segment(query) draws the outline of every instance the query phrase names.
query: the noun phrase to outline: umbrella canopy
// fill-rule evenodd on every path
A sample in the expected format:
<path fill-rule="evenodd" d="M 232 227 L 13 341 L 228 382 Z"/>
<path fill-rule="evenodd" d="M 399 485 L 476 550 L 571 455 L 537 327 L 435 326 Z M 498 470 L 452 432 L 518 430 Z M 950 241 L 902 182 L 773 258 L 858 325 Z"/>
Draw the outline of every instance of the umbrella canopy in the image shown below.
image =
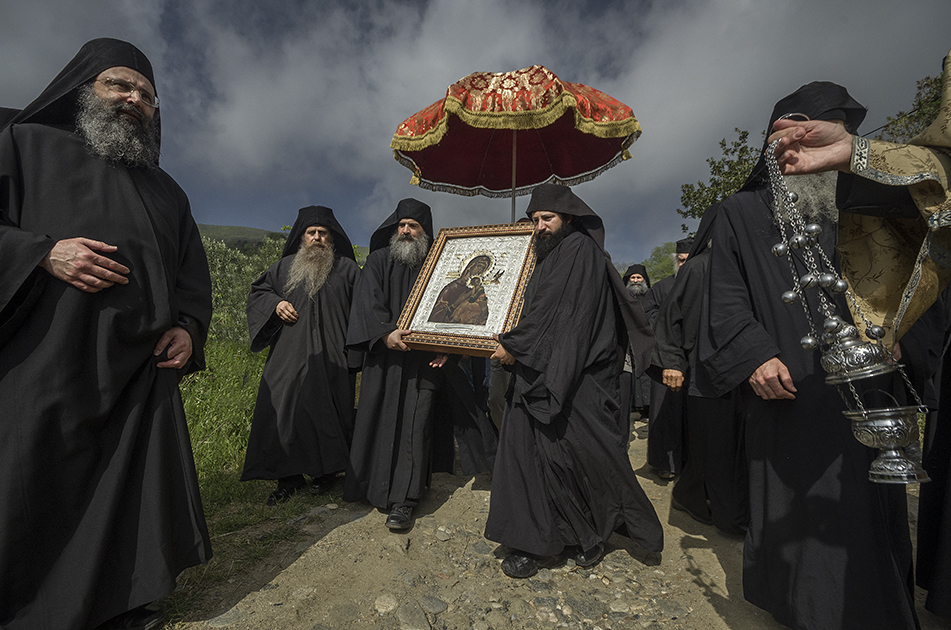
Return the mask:
<path fill-rule="evenodd" d="M 641 133 L 641 128 L 630 107 L 595 89 L 582 84 L 562 81 L 544 66 L 537 65 L 517 71 L 502 73 L 476 72 L 449 86 L 445 98 L 411 116 L 400 124 L 391 143 L 396 159 L 414 173 L 412 182 L 428 189 L 470 196 L 479 194 L 491 197 L 501 197 L 528 194 L 540 183 L 571 185 L 590 180 L 631 155 L 626 150 Z"/>

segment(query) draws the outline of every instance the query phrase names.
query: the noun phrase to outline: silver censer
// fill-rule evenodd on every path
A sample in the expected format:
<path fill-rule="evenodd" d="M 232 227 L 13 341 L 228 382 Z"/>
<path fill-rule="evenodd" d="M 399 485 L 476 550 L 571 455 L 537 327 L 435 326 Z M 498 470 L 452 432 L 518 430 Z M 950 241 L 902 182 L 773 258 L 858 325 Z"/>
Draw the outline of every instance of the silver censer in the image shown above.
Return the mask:
<path fill-rule="evenodd" d="M 848 288 L 848 283 L 841 278 L 816 240 L 823 228 L 817 223 L 807 223 L 795 205 L 796 195 L 789 192 L 775 159 L 766 159 L 775 213 L 783 241 L 773 246 L 772 251 L 777 257 L 788 257 L 795 284 L 781 296 L 786 305 L 801 302 L 811 331 L 801 339 L 801 346 L 810 352 L 818 348 L 822 351 L 820 362 L 827 374 L 825 382 L 836 387 L 849 409 L 843 413 L 851 423 L 854 437 L 862 444 L 880 451 L 870 466 L 869 479 L 877 483 L 906 484 L 930 481 L 926 471 L 915 461 L 906 457 L 905 448 L 919 440 L 917 415 L 927 411 L 903 369 L 880 340 L 885 336 L 885 329 L 871 323 L 862 312 Z M 896 401 L 893 406 L 866 408 L 856 386 L 860 381 L 896 371 L 897 370 L 916 402 L 916 406 L 900 406 Z M 840 316 L 825 291 L 843 294 L 863 321 L 867 337 L 875 341 L 863 341 L 859 336 L 858 329 Z M 818 333 L 812 311 L 804 298 L 804 290 L 817 289 L 819 314 L 822 319 L 822 332 Z M 790 249 L 800 250 L 807 272 L 800 276 L 789 253 Z M 775 141 L 768 149 L 768 156 L 774 155 Z"/>

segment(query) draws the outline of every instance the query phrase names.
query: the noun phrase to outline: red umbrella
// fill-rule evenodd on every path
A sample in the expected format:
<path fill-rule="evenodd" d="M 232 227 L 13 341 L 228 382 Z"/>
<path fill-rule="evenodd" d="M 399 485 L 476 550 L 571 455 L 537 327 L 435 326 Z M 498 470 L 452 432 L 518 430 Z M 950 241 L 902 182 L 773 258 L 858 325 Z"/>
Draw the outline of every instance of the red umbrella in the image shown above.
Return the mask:
<path fill-rule="evenodd" d="M 400 124 L 391 143 L 396 159 L 414 173 L 412 182 L 428 189 L 470 196 L 479 194 L 491 197 L 512 196 L 512 212 L 514 221 L 516 195 L 529 194 L 536 185 L 548 182 L 572 185 L 590 180 L 631 155 L 626 150 L 641 133 L 641 128 L 630 107 L 589 86 L 562 81 L 544 66 L 535 65 L 521 70 L 504 73 L 476 72 L 449 86 L 445 98 L 411 116 Z"/>

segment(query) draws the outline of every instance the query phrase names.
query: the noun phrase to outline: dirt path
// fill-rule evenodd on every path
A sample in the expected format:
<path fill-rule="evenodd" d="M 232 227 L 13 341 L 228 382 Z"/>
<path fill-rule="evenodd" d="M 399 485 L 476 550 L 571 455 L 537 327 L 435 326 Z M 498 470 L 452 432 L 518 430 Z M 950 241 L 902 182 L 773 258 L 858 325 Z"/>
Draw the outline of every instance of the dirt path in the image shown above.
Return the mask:
<path fill-rule="evenodd" d="M 315 508 L 306 522 L 303 540 L 287 545 L 260 564 L 253 573 L 209 595 L 199 614 L 179 627 L 198 630 L 203 628 L 309 630 L 371 629 L 390 630 L 500 630 L 530 628 L 650 629 L 693 628 L 708 630 L 775 630 L 784 628 L 742 598 L 741 577 L 742 540 L 692 520 L 687 514 L 669 508 L 672 484 L 659 479 L 642 467 L 646 452 L 645 431 L 639 430 L 630 450 L 642 486 L 652 500 L 665 529 L 665 548 L 659 566 L 649 566 L 634 558 L 621 537 L 611 538 L 604 561 L 588 570 L 569 562 L 543 570 L 530 580 L 509 580 L 498 567 L 505 550 L 481 537 L 490 500 L 488 477 L 466 478 L 437 474 L 412 530 L 397 535 L 383 527 L 385 515 L 361 503 Z M 923 630 L 950 630 L 951 624 L 919 608 Z"/>

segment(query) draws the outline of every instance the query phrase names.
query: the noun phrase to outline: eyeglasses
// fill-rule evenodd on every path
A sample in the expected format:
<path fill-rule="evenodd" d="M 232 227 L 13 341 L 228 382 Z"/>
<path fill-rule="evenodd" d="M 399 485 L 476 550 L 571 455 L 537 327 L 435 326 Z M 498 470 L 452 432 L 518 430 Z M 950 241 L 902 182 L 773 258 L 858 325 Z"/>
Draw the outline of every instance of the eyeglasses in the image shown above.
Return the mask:
<path fill-rule="evenodd" d="M 159 98 L 146 90 L 138 88 L 131 83 L 120 79 L 110 78 L 107 78 L 96 81 L 107 87 L 112 93 L 126 97 L 136 92 L 141 102 L 147 106 L 156 109 L 159 107 Z"/>

